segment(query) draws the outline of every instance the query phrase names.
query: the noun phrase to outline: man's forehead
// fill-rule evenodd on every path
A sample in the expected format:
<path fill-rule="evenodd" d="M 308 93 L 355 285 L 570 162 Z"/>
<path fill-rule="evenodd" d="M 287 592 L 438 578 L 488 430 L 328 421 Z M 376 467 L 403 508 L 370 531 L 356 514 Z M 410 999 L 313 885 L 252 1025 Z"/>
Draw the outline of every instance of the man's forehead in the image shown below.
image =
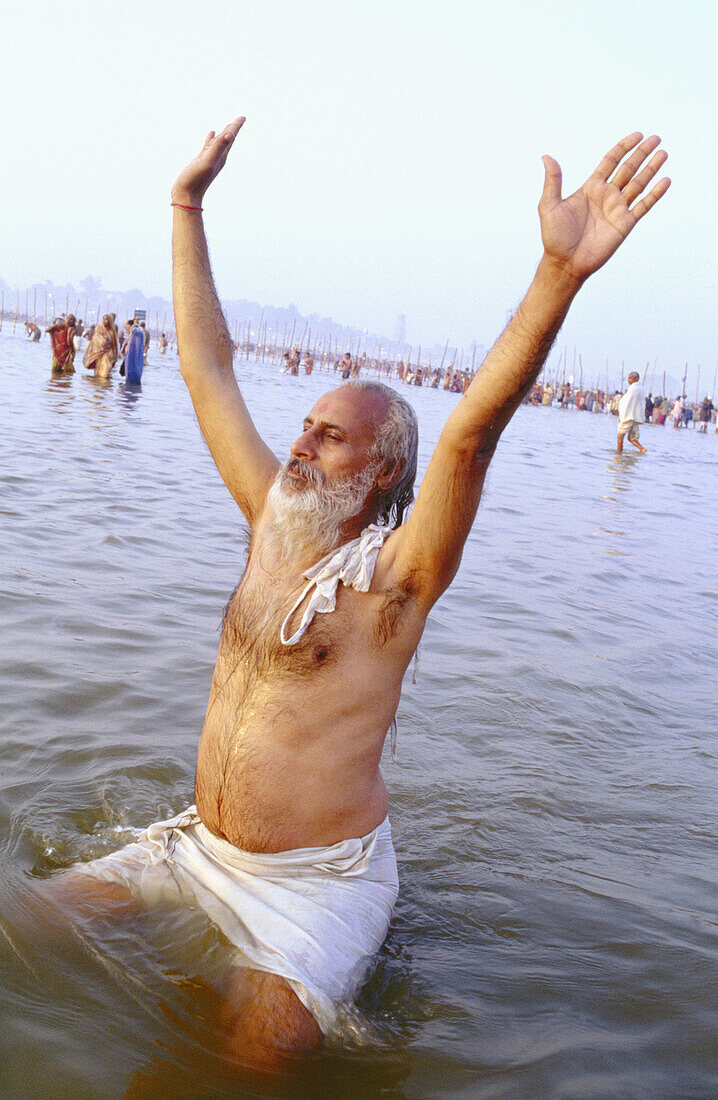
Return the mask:
<path fill-rule="evenodd" d="M 308 415 L 309 419 L 326 421 L 357 429 L 373 430 L 376 423 L 381 414 L 381 403 L 376 394 L 354 387 L 340 387 L 324 394 L 317 400 Z"/>

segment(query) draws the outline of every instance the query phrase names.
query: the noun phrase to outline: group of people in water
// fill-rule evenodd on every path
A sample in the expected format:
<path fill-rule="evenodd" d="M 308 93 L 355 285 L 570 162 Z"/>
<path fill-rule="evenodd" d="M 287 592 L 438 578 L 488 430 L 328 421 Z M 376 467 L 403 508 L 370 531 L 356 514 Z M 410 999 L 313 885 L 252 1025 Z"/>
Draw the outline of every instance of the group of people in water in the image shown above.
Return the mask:
<path fill-rule="evenodd" d="M 433 370 L 416 365 L 406 364 L 400 359 L 396 361 L 367 358 L 366 354 L 359 356 L 346 352 L 338 356 L 322 357 L 321 362 L 328 367 L 331 363 L 334 373 L 340 374 L 342 381 L 353 380 L 373 369 L 378 377 L 395 378 L 409 385 L 422 386 L 425 381 L 430 388 L 442 388 L 457 393 L 464 393 L 473 378 L 473 373 L 457 370 L 452 367 L 446 370 L 439 368 Z M 295 376 L 302 372 L 307 375 L 311 375 L 316 363 L 315 354 L 308 350 L 304 352 L 296 345 L 288 351 L 281 352 L 282 372 Z M 235 345 L 235 353 L 241 350 L 239 345 Z M 275 349 L 270 349 L 270 355 L 276 354 Z"/>
<path fill-rule="evenodd" d="M 139 383 L 150 343 L 150 334 L 143 319 L 136 317 L 125 321 L 122 326 L 117 326 L 116 313 L 103 315 L 101 322 L 85 326 L 71 314 L 57 318 L 46 330 L 52 343 L 52 373 L 73 373 L 75 357 L 85 340 L 83 365 L 98 378 L 108 379 L 117 364 L 127 381 Z M 235 355 L 281 357 L 281 371 L 292 376 L 311 375 L 317 364 L 341 376 L 342 381 L 354 380 L 374 370 L 377 378 L 395 378 L 405 384 L 464 393 L 474 377 L 474 372 L 453 366 L 433 368 L 398 360 L 374 358 L 349 352 L 333 355 L 302 349 L 297 343 L 285 351 L 273 345 L 239 344 L 234 345 Z M 538 380 L 524 399 L 525 404 L 556 407 L 618 415 L 622 390 L 585 389 L 567 382 Z M 707 394 L 701 402 L 691 402 L 684 393 L 673 400 L 666 396 L 649 393 L 645 400 L 645 422 L 662 425 L 671 422 L 674 429 L 687 428 L 692 424 L 700 433 L 706 433 L 709 425 L 716 422 L 716 406 Z M 25 324 L 28 340 L 39 341 L 43 332 L 36 323 L 28 320 Z M 163 355 L 169 346 L 169 340 L 164 331 L 157 335 L 158 350 Z"/>
<path fill-rule="evenodd" d="M 596 388 L 585 390 L 567 383 L 536 381 L 524 402 L 536 406 L 554 406 L 562 408 L 573 408 L 580 411 L 599 412 L 619 416 L 619 405 L 622 395 L 620 390 L 610 392 Z M 716 406 L 707 394 L 701 402 L 691 402 L 684 393 L 672 400 L 665 396 L 649 393 L 644 402 L 644 422 L 663 425 L 670 421 L 675 429 L 686 428 L 693 424 L 699 432 L 706 433 L 709 424 L 716 421 Z"/>
<path fill-rule="evenodd" d="M 45 330 L 50 339 L 52 354 L 51 370 L 54 375 L 75 373 L 75 359 L 84 344 L 83 366 L 97 378 L 108 379 L 119 361 L 119 372 L 129 384 L 139 384 L 150 343 L 150 334 L 143 319 L 137 315 L 118 326 L 115 313 L 108 313 L 103 316 L 100 322 L 86 326 L 72 314 L 57 317 Z M 27 339 L 37 343 L 41 338 L 42 331 L 35 321 L 25 321 Z M 158 340 L 160 353 L 164 353 L 169 345 L 163 332 Z"/>

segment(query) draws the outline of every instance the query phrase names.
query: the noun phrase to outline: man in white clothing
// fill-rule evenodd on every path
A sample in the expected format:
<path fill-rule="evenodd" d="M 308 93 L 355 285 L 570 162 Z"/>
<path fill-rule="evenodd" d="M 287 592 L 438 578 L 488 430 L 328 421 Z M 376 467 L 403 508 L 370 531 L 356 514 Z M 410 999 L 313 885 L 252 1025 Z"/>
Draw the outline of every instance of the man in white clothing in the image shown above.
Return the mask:
<path fill-rule="evenodd" d="M 174 818 L 150 826 L 139 842 L 64 876 L 64 890 L 92 911 L 136 897 L 145 902 L 150 881 L 156 902 L 172 887 L 178 900 L 189 896 L 227 936 L 237 954 L 224 991 L 227 1057 L 240 1064 L 272 1069 L 288 1056 L 319 1047 L 330 1032 L 332 1006 L 351 998 L 386 934 L 398 886 L 387 816 L 389 798 L 379 769 L 384 740 L 392 727 L 404 676 L 418 645 L 430 609 L 453 580 L 476 514 L 489 462 L 508 422 L 534 384 L 573 300 L 587 279 L 604 265 L 670 186 L 667 177 L 654 182 L 667 157 L 656 135 L 629 134 L 607 153 L 580 189 L 563 199 L 560 164 L 546 155 L 544 188 L 539 207 L 543 251 L 528 292 L 447 420 L 408 518 L 417 463 L 416 421 L 410 406 L 391 388 L 356 378 L 321 396 L 307 413 L 283 466 L 261 437 L 242 398 L 234 371 L 232 341 L 214 284 L 202 217 L 206 193 L 222 168 L 245 119 L 240 116 L 217 134 L 213 131 L 173 185 L 173 295 L 181 367 L 200 425 L 220 474 L 252 529 L 247 567 L 226 609 L 197 763 L 194 805 Z"/>
<path fill-rule="evenodd" d="M 638 373 L 632 371 L 628 377 L 629 387 L 619 401 L 619 422 L 617 442 L 617 453 L 623 453 L 623 443 L 625 436 L 643 454 L 646 450 L 639 441 L 639 428 L 645 414 L 645 396 L 640 386 Z"/>

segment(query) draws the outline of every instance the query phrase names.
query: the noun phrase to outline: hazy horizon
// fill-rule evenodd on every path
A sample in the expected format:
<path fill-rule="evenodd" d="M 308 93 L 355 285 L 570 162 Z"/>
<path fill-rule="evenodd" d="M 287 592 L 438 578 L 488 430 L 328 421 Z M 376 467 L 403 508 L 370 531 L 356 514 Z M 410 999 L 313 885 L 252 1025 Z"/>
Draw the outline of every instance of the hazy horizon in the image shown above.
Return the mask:
<path fill-rule="evenodd" d="M 542 184 L 541 153 L 556 155 L 564 170 L 564 194 L 579 186 L 609 146 L 635 127 L 660 134 L 670 155 L 671 191 L 610 264 L 589 282 L 570 313 L 553 354 L 576 346 L 591 364 L 656 361 L 674 374 L 712 375 L 716 360 L 716 213 L 708 195 L 717 157 L 710 135 L 714 104 L 712 8 L 706 1 L 676 5 L 608 2 L 600 9 L 550 0 L 539 9 L 527 2 L 398 4 L 335 5 L 315 0 L 299 8 L 286 2 L 211 3 L 202 12 L 182 0 L 170 8 L 113 0 L 101 7 L 74 0 L 63 7 L 62 24 L 50 3 L 34 0 L 7 13 L 2 132 L 9 163 L 1 186 L 7 216 L 1 276 L 21 287 L 46 281 L 77 284 L 92 271 L 108 287 L 142 287 L 148 296 L 170 297 L 170 184 L 212 127 L 218 129 L 239 112 L 248 116 L 226 168 L 207 196 L 205 217 L 219 295 L 331 318 L 339 326 L 391 336 L 404 313 L 408 344 L 490 347 L 530 281 L 541 251 L 536 208 Z"/>

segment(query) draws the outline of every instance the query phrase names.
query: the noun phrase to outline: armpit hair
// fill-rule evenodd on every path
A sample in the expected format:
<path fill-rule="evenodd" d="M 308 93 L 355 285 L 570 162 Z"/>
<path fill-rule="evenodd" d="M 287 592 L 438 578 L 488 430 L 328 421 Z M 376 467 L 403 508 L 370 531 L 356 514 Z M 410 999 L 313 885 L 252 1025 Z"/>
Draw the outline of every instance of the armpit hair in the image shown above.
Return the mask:
<path fill-rule="evenodd" d="M 381 646 L 387 643 L 395 634 L 405 608 L 411 602 L 419 588 L 418 581 L 418 570 L 414 570 L 398 584 L 387 590 L 383 604 L 379 611 L 375 634 L 377 644 Z"/>

